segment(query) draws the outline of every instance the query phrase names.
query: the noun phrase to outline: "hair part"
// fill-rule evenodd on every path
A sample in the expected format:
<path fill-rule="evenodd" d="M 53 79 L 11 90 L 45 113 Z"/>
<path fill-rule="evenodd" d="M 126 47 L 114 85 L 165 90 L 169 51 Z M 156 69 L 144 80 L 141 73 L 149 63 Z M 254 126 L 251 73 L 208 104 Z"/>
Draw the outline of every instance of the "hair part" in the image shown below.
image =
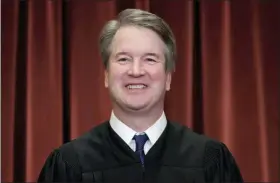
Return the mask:
<path fill-rule="evenodd" d="M 165 67 L 166 71 L 174 71 L 175 69 L 176 49 L 176 45 L 175 38 L 171 29 L 167 23 L 161 18 L 156 15 L 149 12 L 138 9 L 126 9 L 118 14 L 117 19 L 108 21 L 103 28 L 100 35 L 99 42 L 99 47 L 102 61 L 106 69 L 108 68 L 110 55 L 111 55 L 111 44 L 116 33 L 122 26 L 129 26 L 127 25 L 136 26 L 147 28 L 157 33 L 162 40 L 165 44 L 167 48 L 165 54 Z"/>

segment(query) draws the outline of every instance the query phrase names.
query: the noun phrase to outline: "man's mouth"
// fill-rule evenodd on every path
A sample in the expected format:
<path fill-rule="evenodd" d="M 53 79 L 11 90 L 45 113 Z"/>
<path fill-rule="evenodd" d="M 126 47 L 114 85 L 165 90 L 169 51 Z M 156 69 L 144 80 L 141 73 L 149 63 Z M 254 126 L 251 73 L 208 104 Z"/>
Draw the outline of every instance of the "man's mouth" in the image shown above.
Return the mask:
<path fill-rule="evenodd" d="M 126 88 L 131 89 L 143 89 L 147 87 L 147 85 L 143 84 L 130 84 L 126 85 Z"/>

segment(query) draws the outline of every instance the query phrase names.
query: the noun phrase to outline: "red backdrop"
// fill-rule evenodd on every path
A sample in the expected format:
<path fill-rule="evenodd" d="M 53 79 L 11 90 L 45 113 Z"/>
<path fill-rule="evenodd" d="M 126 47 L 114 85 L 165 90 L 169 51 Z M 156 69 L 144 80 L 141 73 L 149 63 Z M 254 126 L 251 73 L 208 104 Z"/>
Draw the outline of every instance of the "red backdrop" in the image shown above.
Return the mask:
<path fill-rule="evenodd" d="M 111 110 L 108 92 L 104 87 L 103 68 L 97 48 L 98 34 L 105 22 L 114 17 L 117 13 L 126 8 L 140 8 L 149 10 L 165 19 L 171 26 L 177 39 L 178 57 L 171 90 L 168 94 L 165 108 L 168 118 L 189 126 L 194 130 L 224 142 L 232 152 L 239 165 L 245 181 L 279 181 L 278 167 L 278 148 L 279 110 L 277 101 L 279 101 L 279 78 L 277 74 L 280 58 L 279 52 L 280 44 L 280 1 L 272 0 L 247 0 L 217 1 L 203 0 L 199 1 L 141 0 L 118 0 L 112 1 L 90 0 L 2 0 L 2 38 L 2 101 L 2 125 L 1 129 L 2 151 L 2 181 L 35 181 L 46 157 L 56 147 L 80 135 L 108 118 Z"/>

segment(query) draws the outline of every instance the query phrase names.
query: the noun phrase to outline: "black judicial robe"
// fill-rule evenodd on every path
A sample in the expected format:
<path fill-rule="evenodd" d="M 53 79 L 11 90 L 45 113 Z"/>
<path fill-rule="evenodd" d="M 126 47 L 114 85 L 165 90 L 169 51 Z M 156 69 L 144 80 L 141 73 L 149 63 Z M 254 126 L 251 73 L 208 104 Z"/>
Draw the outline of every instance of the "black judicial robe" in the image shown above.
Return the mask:
<path fill-rule="evenodd" d="M 110 183 L 138 183 L 142 182 L 149 183 L 182 183 L 225 182 L 243 182 L 239 169 L 232 155 L 226 146 L 222 143 L 209 138 L 203 135 L 197 134 L 190 129 L 182 125 L 168 121 L 167 127 L 158 140 L 145 156 L 145 163 L 144 167 L 141 165 L 139 156 L 114 132 L 107 121 L 78 138 L 69 142 L 54 150 L 47 159 L 39 175 L 38 182 L 87 182 Z"/>

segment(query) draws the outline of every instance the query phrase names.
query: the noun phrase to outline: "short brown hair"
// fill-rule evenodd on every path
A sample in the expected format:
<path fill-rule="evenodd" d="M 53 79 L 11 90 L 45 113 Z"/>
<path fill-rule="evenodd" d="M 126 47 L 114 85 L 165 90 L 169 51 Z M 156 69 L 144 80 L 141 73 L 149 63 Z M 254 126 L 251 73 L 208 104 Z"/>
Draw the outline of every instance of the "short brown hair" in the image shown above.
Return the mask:
<path fill-rule="evenodd" d="M 167 23 L 161 18 L 156 15 L 149 12 L 138 9 L 126 9 L 118 14 L 117 19 L 108 21 L 102 30 L 99 40 L 99 44 L 101 55 L 102 60 L 105 67 L 107 68 L 110 55 L 111 54 L 110 50 L 110 46 L 115 35 L 119 28 L 122 26 L 128 25 L 144 27 L 156 32 L 166 45 L 167 50 L 165 54 L 165 67 L 167 71 L 172 71 L 175 69 L 176 49 L 176 43 L 175 38 L 171 29 Z"/>

